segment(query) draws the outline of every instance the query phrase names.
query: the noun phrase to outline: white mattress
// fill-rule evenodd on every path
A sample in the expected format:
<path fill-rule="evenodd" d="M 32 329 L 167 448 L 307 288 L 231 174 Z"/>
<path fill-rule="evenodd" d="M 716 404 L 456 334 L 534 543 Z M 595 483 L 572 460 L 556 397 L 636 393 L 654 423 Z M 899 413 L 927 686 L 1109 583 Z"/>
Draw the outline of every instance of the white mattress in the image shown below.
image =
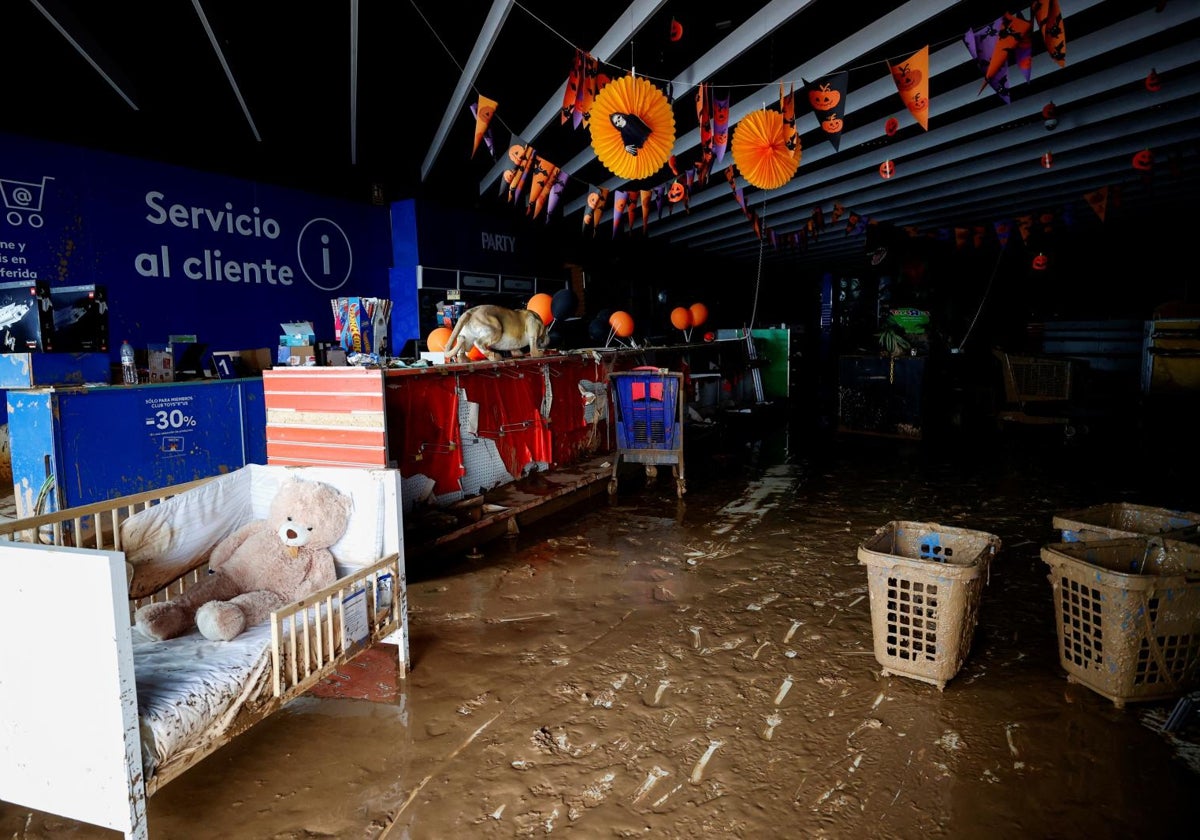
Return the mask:
<path fill-rule="evenodd" d="M 154 641 L 132 628 L 132 643 L 145 779 L 151 779 L 157 767 L 191 743 L 216 722 L 236 701 L 250 676 L 270 655 L 270 624 L 265 622 L 247 630 L 231 641 L 209 641 L 195 631 L 185 636 L 166 641 Z"/>

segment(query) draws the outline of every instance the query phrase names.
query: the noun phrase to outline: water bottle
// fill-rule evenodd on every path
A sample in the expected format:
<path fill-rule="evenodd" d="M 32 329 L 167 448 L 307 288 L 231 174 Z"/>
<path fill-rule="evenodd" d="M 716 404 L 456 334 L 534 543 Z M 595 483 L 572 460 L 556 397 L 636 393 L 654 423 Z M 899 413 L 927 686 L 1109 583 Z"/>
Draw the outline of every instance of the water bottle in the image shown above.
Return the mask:
<path fill-rule="evenodd" d="M 123 341 L 120 348 L 120 357 L 124 384 L 138 384 L 138 376 L 134 350 L 128 341 Z"/>

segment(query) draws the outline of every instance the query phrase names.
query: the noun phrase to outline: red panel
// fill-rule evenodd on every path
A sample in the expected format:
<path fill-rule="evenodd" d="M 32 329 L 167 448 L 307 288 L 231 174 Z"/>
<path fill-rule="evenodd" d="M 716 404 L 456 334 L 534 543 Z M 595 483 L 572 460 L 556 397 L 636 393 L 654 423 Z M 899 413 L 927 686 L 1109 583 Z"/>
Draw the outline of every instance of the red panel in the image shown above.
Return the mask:
<path fill-rule="evenodd" d="M 267 444 L 268 464 L 312 464 L 359 467 L 387 467 L 384 448 L 353 447 L 287 442 L 276 442 L 268 439 Z"/>
<path fill-rule="evenodd" d="M 276 424 L 267 427 L 267 441 L 358 446 L 383 447 L 386 441 L 384 428 L 340 427 L 323 427 L 319 428 L 308 426 Z"/>
<path fill-rule="evenodd" d="M 286 393 L 274 392 L 264 392 L 264 402 L 266 410 L 279 409 L 289 409 L 299 411 L 312 411 L 342 413 L 348 413 L 352 411 L 369 411 L 382 412 L 384 403 L 381 390 L 371 393 L 317 392 L 290 392 Z"/>

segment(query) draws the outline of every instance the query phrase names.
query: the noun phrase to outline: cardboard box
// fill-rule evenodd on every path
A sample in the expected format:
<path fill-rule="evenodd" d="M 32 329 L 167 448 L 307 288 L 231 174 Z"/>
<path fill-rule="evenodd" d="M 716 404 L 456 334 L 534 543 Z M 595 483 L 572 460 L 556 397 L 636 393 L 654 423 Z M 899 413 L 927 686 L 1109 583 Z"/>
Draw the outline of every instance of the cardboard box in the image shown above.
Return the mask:
<path fill-rule="evenodd" d="M 94 284 L 81 284 L 68 286 L 50 287 L 50 297 L 53 313 L 55 351 L 60 352 L 107 352 L 109 348 L 109 324 L 106 286 Z"/>
<path fill-rule="evenodd" d="M 212 352 L 213 368 L 218 378 L 222 379 L 241 378 L 260 376 L 263 370 L 272 368 L 273 364 L 272 355 L 269 348 L 256 348 L 231 351 L 216 351 Z"/>
<path fill-rule="evenodd" d="M 43 281 L 0 283 L 0 352 L 50 352 L 57 349 L 54 337 L 54 322 L 49 285 Z"/>
<path fill-rule="evenodd" d="M 276 362 L 279 366 L 317 366 L 316 348 L 314 344 L 307 345 L 279 345 Z"/>

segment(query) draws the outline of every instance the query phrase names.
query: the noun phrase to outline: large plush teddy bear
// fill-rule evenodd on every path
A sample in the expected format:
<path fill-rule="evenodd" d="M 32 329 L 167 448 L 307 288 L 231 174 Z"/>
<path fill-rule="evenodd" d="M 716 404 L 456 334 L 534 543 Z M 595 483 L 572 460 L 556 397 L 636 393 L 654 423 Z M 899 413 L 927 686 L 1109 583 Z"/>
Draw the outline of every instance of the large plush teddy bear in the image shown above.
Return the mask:
<path fill-rule="evenodd" d="M 228 641 L 239 635 L 244 629 L 265 621 L 271 612 L 336 581 L 335 561 L 329 549 L 346 532 L 352 508 L 352 498 L 330 485 L 293 476 L 284 481 L 271 504 L 268 519 L 248 523 L 216 544 L 209 557 L 209 575 L 180 595 L 168 601 L 145 605 L 135 612 L 136 627 L 147 636 L 161 641 L 183 635 L 196 627 L 207 639 Z"/>

